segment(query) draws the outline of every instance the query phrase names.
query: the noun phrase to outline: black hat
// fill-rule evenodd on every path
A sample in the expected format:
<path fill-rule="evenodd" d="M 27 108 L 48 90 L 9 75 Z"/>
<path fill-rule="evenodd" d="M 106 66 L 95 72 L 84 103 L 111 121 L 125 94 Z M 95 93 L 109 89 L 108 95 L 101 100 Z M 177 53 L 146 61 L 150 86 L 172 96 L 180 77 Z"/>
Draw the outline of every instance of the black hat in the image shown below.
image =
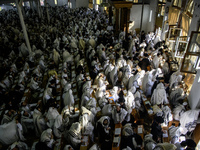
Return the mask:
<path fill-rule="evenodd" d="M 157 116 L 155 119 L 155 121 L 159 123 L 163 123 L 164 121 L 164 120 L 161 116 Z"/>
<path fill-rule="evenodd" d="M 196 146 L 196 143 L 191 139 L 187 139 L 186 142 L 188 147 L 193 148 L 197 147 Z"/>

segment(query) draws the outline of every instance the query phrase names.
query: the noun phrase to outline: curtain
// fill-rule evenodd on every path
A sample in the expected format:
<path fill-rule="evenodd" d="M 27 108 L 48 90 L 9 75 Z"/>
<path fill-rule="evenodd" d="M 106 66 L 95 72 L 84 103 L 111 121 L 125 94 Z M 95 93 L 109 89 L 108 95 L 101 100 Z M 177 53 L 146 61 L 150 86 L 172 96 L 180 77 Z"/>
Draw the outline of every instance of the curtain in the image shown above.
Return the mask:
<path fill-rule="evenodd" d="M 180 14 L 180 10 L 177 9 L 173 7 L 169 7 L 169 11 L 168 20 L 169 25 L 173 25 L 177 24 L 179 15 Z"/>
<path fill-rule="evenodd" d="M 188 16 L 184 13 L 182 15 L 182 20 L 181 25 L 182 23 L 182 30 L 183 28 L 182 32 L 182 36 L 187 36 L 189 30 L 190 22 L 190 17 Z"/>

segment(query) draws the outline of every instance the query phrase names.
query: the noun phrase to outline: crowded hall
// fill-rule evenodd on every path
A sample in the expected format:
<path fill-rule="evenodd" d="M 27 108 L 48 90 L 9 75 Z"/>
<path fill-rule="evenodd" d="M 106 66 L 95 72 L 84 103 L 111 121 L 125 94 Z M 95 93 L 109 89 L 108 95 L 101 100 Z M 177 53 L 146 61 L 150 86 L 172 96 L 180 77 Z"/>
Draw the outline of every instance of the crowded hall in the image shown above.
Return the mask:
<path fill-rule="evenodd" d="M 0 0 L 0 126 L 0 150 L 6 150 L 200 150 L 200 0 Z"/>

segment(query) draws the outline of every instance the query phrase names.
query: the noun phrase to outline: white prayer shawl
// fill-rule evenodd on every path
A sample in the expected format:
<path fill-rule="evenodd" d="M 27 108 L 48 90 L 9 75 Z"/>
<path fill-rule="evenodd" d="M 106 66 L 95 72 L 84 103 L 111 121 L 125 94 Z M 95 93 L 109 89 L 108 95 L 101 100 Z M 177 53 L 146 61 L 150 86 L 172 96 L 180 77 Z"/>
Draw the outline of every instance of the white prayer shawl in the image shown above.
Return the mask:
<path fill-rule="evenodd" d="M 177 148 L 174 144 L 166 143 L 158 143 L 154 149 L 155 150 L 176 150 Z"/>
<path fill-rule="evenodd" d="M 54 122 L 56 118 L 59 114 L 56 108 L 50 107 L 46 115 L 47 118 L 49 122 L 46 124 L 51 128 L 52 126 L 53 128 Z"/>
<path fill-rule="evenodd" d="M 189 131 L 190 132 L 194 130 L 196 126 L 200 110 L 189 110 L 185 112 L 180 116 L 180 122 L 182 129 L 182 134 L 185 134 Z"/>
<path fill-rule="evenodd" d="M 186 111 L 184 106 L 180 104 L 174 108 L 173 111 L 173 116 L 174 120 L 175 120 L 179 121 L 182 114 Z"/>
<path fill-rule="evenodd" d="M 118 86 L 114 86 L 112 90 L 110 90 L 110 93 L 114 99 L 114 101 L 117 101 L 119 99 L 118 92 Z"/>
<path fill-rule="evenodd" d="M 163 104 L 168 104 L 168 101 L 165 89 L 163 83 L 159 83 L 153 93 L 151 99 L 151 104 L 154 105 L 159 105 L 165 103 Z"/>
<path fill-rule="evenodd" d="M 96 43 L 94 39 L 92 38 L 90 38 L 89 43 L 92 47 L 93 48 L 95 48 Z"/>
<path fill-rule="evenodd" d="M 70 147 L 72 150 L 75 150 L 70 146 L 72 145 L 66 145 L 63 150 L 69 150 Z"/>
<path fill-rule="evenodd" d="M 122 81 L 125 87 L 129 86 L 128 85 L 129 78 L 133 75 L 129 75 L 128 73 L 124 73 L 126 74 L 124 75 Z"/>
<path fill-rule="evenodd" d="M 86 107 L 87 109 L 96 108 L 96 99 L 94 98 L 89 98 L 91 99 L 87 102 Z"/>
<path fill-rule="evenodd" d="M 171 139 L 172 144 L 174 144 L 178 142 L 178 140 L 175 141 L 174 138 L 178 139 L 179 139 L 179 137 L 181 134 L 181 130 L 179 126 L 177 127 L 176 127 L 172 125 L 173 126 L 169 127 L 168 132 L 169 132 L 169 136 Z M 178 138 L 176 138 L 176 137 L 177 137 Z M 173 142 L 172 143 L 172 141 L 173 141 Z"/>
<path fill-rule="evenodd" d="M 15 120 L 12 121 L 6 124 L 0 125 L 0 143 L 4 144 L 5 145 L 9 145 L 19 140 L 17 125 L 16 126 Z"/>
<path fill-rule="evenodd" d="M 52 148 L 54 140 L 55 139 L 51 139 L 52 131 L 50 128 L 42 132 L 40 139 L 41 142 L 45 142 L 46 143 L 48 147 Z"/>
<path fill-rule="evenodd" d="M 53 50 L 53 59 L 56 65 L 58 65 L 58 64 L 60 57 L 59 53 L 54 49 Z"/>
<path fill-rule="evenodd" d="M 24 111 L 22 111 L 21 122 L 21 124 L 23 128 L 23 132 L 26 133 L 28 132 L 28 129 L 34 129 L 33 119 L 30 113 L 28 116 L 25 116 L 23 115 Z"/>
<path fill-rule="evenodd" d="M 126 60 L 124 60 L 122 55 L 121 54 L 121 59 L 120 57 L 117 61 L 117 66 L 118 68 L 122 68 L 122 67 L 126 66 Z"/>
<path fill-rule="evenodd" d="M 155 45 L 159 42 L 161 41 L 160 35 L 156 35 L 155 39 L 154 40 L 154 45 Z"/>
<path fill-rule="evenodd" d="M 30 84 L 30 88 L 33 90 L 35 90 L 39 89 L 39 85 L 38 84 L 34 79 L 32 76 Z"/>
<path fill-rule="evenodd" d="M 102 108 L 102 116 L 110 116 L 111 118 L 112 110 L 112 105 L 111 104 L 107 104 L 103 106 L 105 107 Z"/>
<path fill-rule="evenodd" d="M 135 76 L 132 76 L 129 78 L 128 85 L 127 89 L 129 90 L 133 87 L 133 83 L 135 80 Z M 139 79 L 139 76 L 138 77 Z"/>
<path fill-rule="evenodd" d="M 162 109 L 164 116 L 164 123 L 167 125 L 169 121 L 172 121 L 173 119 L 172 115 L 171 110 L 168 106 L 164 106 Z"/>
<path fill-rule="evenodd" d="M 112 71 L 114 68 L 115 67 L 111 64 L 110 64 L 106 67 L 105 71 L 105 75 L 108 76 L 108 73 Z"/>
<path fill-rule="evenodd" d="M 22 56 L 26 56 L 29 55 L 29 51 L 25 44 L 26 43 L 22 43 L 22 45 L 20 47 L 20 51 L 22 55 Z"/>
<path fill-rule="evenodd" d="M 100 97 L 100 99 L 98 101 L 99 106 L 102 108 L 104 107 L 104 104 L 105 106 L 108 102 L 108 99 L 107 101 L 106 96 L 104 96 Z"/>
<path fill-rule="evenodd" d="M 63 96 L 63 100 L 64 106 L 72 106 L 74 103 L 74 98 L 73 93 L 71 89 L 71 85 L 70 84 L 70 88 L 66 89 L 65 90 Z"/>
<path fill-rule="evenodd" d="M 44 118 L 43 117 L 41 112 L 36 109 L 34 109 L 33 116 L 33 120 L 36 133 L 37 134 L 35 135 L 39 137 L 43 131 L 44 131 L 46 127 L 46 123 Z"/>
<path fill-rule="evenodd" d="M 84 93 L 86 91 L 91 88 L 91 81 L 86 81 L 82 88 L 82 92 Z"/>
<path fill-rule="evenodd" d="M 151 94 L 151 90 L 154 83 L 152 80 L 153 80 L 153 77 L 151 72 L 147 72 L 144 77 L 143 80 L 142 85 L 142 89 L 146 96 L 152 95 Z"/>
<path fill-rule="evenodd" d="M 146 71 L 142 70 L 139 72 L 138 71 L 139 77 L 137 80 L 138 85 L 141 86 L 142 86 L 143 76 L 144 78 L 145 72 Z M 137 75 L 137 74 L 136 73 L 136 75 Z"/>
<path fill-rule="evenodd" d="M 54 125 L 53 131 L 55 136 L 58 138 L 62 138 L 60 137 L 62 136 L 60 131 L 59 130 L 59 129 L 61 126 L 63 122 L 62 121 L 62 116 L 60 115 L 58 115 L 55 120 Z"/>
<path fill-rule="evenodd" d="M 81 143 L 81 124 L 78 122 L 76 122 L 72 124 L 69 130 L 69 135 L 68 136 L 69 140 L 73 147 L 75 147 L 79 144 Z"/>
<path fill-rule="evenodd" d="M 125 98 L 125 103 L 127 110 L 128 113 L 130 114 L 132 111 L 133 108 L 134 110 L 135 106 L 134 95 L 130 92 L 132 91 L 128 91 L 127 96 Z"/>
<path fill-rule="evenodd" d="M 146 136 L 145 134 L 144 140 L 144 144 L 145 150 L 153 150 L 155 148 L 156 144 L 156 142 L 152 139 L 153 135 L 151 134 L 147 134 Z"/>
<path fill-rule="evenodd" d="M 81 107 L 84 106 L 85 107 L 87 103 L 90 99 L 90 91 L 88 90 L 86 91 L 82 94 L 81 101 Z"/>
<path fill-rule="evenodd" d="M 97 125 L 98 123 L 102 123 L 101 124 L 104 129 L 105 133 L 109 133 L 109 130 L 106 129 L 109 127 L 110 121 L 110 117 L 108 116 L 103 116 L 97 121 Z M 104 120 L 106 120 L 107 118 L 108 122 L 107 125 L 105 125 L 103 124 Z"/>
<path fill-rule="evenodd" d="M 182 74 L 181 76 L 179 71 L 176 72 L 174 72 L 170 77 L 169 83 L 170 85 L 170 89 L 173 88 L 174 84 L 180 82 L 181 82 L 182 78 Z"/>
<path fill-rule="evenodd" d="M 52 98 L 53 94 L 52 96 L 52 88 L 46 88 L 44 92 L 43 99 L 43 103 L 46 104 L 49 99 Z"/>
<path fill-rule="evenodd" d="M 62 78 L 61 83 L 62 88 L 64 88 L 67 83 L 68 83 L 66 79 Z"/>
<path fill-rule="evenodd" d="M 79 42 L 79 49 L 84 50 L 85 48 L 85 41 L 82 39 L 80 39 Z"/>
<path fill-rule="evenodd" d="M 124 121 L 127 114 L 127 111 L 125 109 L 121 108 L 120 112 L 118 114 L 115 106 L 112 111 L 112 119 L 114 120 L 114 124 L 121 123 Z"/>
<path fill-rule="evenodd" d="M 8 114 L 4 114 L 2 120 L 1 121 L 1 125 L 11 122 L 13 119 L 12 120 L 13 115 L 11 116 L 6 115 Z"/>
<path fill-rule="evenodd" d="M 168 74 L 169 72 L 169 66 L 167 62 L 164 62 L 164 65 L 162 67 L 162 71 L 164 75 Z"/>
<path fill-rule="evenodd" d="M 110 72 L 110 77 L 111 83 L 114 87 L 118 79 L 117 73 L 117 69 L 118 69 L 116 65 L 113 70 Z"/>
<path fill-rule="evenodd" d="M 159 67 L 160 61 L 158 56 L 156 55 L 155 55 L 152 61 L 155 69 L 157 69 Z"/>

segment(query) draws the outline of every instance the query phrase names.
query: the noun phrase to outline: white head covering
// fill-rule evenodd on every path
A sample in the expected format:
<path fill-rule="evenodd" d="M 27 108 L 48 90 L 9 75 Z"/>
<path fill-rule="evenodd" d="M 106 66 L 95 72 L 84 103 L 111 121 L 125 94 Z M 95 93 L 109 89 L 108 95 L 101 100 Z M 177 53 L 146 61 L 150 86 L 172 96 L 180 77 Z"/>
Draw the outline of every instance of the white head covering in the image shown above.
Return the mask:
<path fill-rule="evenodd" d="M 54 126 L 55 128 L 59 128 L 61 126 L 62 122 L 62 116 L 61 115 L 57 115 L 56 120 L 55 118 Z"/>
<path fill-rule="evenodd" d="M 40 140 L 42 141 L 40 142 L 43 142 L 50 141 L 52 132 L 52 129 L 50 128 L 42 132 Z"/>

